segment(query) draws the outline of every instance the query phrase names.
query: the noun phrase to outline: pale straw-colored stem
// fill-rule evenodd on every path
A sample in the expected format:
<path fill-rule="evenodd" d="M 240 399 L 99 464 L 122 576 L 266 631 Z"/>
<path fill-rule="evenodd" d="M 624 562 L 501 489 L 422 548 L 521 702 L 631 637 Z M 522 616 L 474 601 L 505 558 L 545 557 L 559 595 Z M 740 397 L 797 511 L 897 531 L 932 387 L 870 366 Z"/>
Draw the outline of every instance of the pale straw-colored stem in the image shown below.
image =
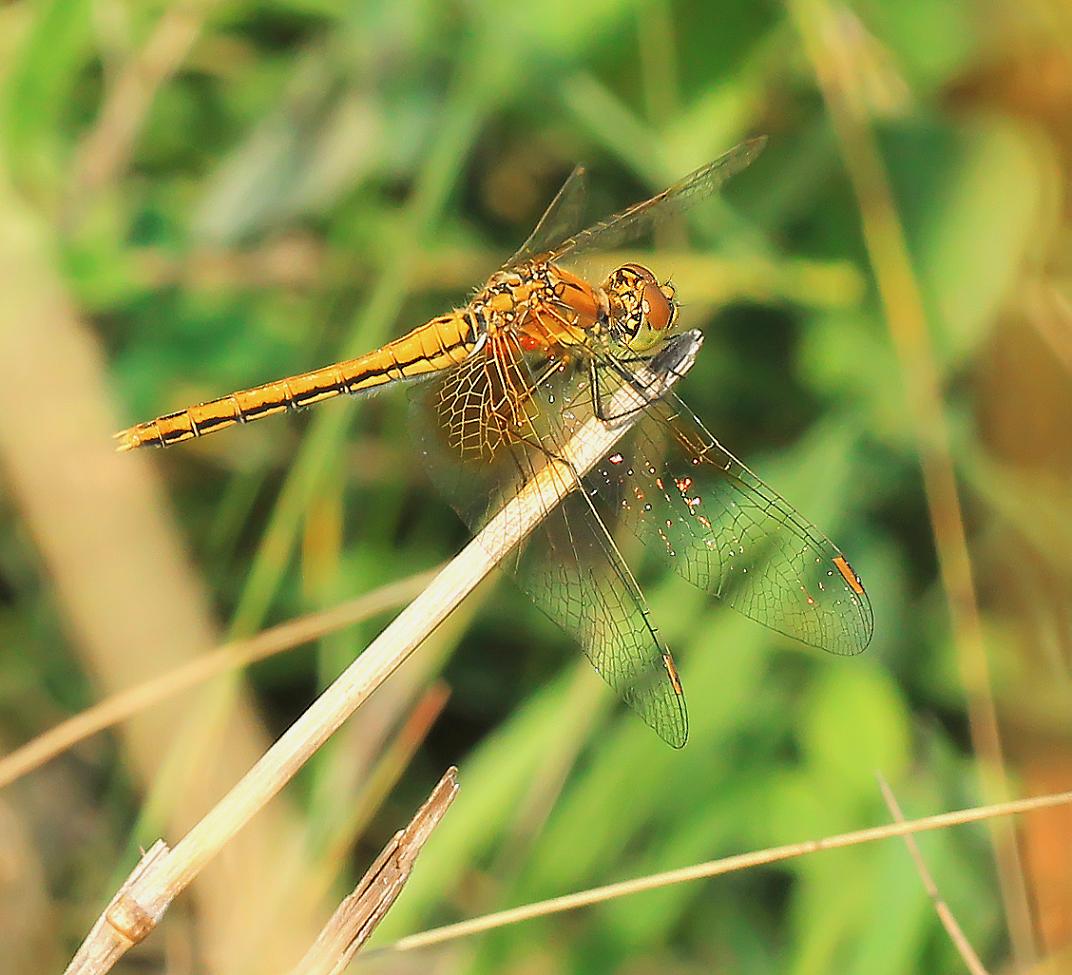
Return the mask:
<path fill-rule="evenodd" d="M 971 975 L 988 975 L 987 971 L 958 923 L 949 906 L 941 895 L 923 857 L 915 838 L 907 833 L 904 839 L 926 892 L 934 906 L 938 917 Z M 903 823 L 905 818 L 896 797 L 888 783 L 883 776 L 879 774 L 878 779 L 883 797 L 892 816 L 896 822 Z"/>
<path fill-rule="evenodd" d="M 0 789 L 41 766 L 84 739 L 122 722 L 176 695 L 201 684 L 219 674 L 234 670 L 314 640 L 395 607 L 416 596 L 433 575 L 429 572 L 414 575 L 328 609 L 305 615 L 277 625 L 249 638 L 231 641 L 178 667 L 112 695 L 49 729 L 0 759 Z"/>
<path fill-rule="evenodd" d="M 590 889 L 489 914 L 408 936 L 380 950 L 408 951 L 423 948 L 528 920 L 591 906 L 630 895 L 789 860 L 809 854 L 964 824 L 1008 816 L 1072 803 L 1072 791 L 930 816 L 917 820 L 905 821 L 723 858 Z"/>
<path fill-rule="evenodd" d="M 134 869 L 120 887 L 105 910 L 99 917 L 68 967 L 67 972 L 105 972 L 110 970 L 132 944 L 130 938 L 116 938 L 117 916 L 122 914 L 128 893 L 133 884 L 149 869 L 170 851 L 162 840 L 158 840 L 142 855 Z M 133 935 L 137 934 L 138 920 L 134 918 L 119 917 L 123 927 Z"/>
<path fill-rule="evenodd" d="M 287 730 L 242 779 L 175 847 L 133 880 L 125 894 L 111 904 L 105 916 L 109 923 L 94 926 L 95 939 L 109 939 L 123 952 L 142 939 L 154 928 L 174 897 L 188 885 L 231 838 L 295 775 L 347 717 L 381 685 L 516 545 L 523 541 L 558 503 L 577 486 L 579 479 L 622 438 L 648 401 L 663 394 L 692 367 L 703 339 L 696 331 L 675 338 L 672 352 L 657 360 L 662 372 L 643 367 L 636 374 L 644 391 L 625 383 L 606 404 L 609 416 L 629 417 L 627 421 L 609 425 L 592 416 L 561 450 L 505 504 L 478 535 Z M 82 950 L 66 971 L 70 975 L 106 972 L 119 955 L 94 953 L 112 959 L 107 968 L 75 964 L 85 956 Z"/>
<path fill-rule="evenodd" d="M 405 829 L 395 834 L 349 896 L 343 900 L 307 954 L 290 975 L 342 975 L 358 951 L 363 947 L 401 892 L 412 871 L 416 859 L 427 840 L 446 812 L 458 792 L 457 769 L 453 767 L 447 771 L 429 797 Z"/>
<path fill-rule="evenodd" d="M 843 4 L 822 0 L 792 0 L 788 7 L 795 18 L 825 100 L 860 210 L 861 228 L 892 343 L 904 381 L 906 413 L 916 438 L 925 495 L 951 622 L 952 643 L 965 693 L 971 740 L 977 762 L 983 799 L 995 803 L 1011 795 L 988 655 L 953 455 L 953 442 L 928 311 L 886 165 L 866 103 L 856 97 L 860 89 L 844 27 L 850 14 Z M 1034 963 L 1037 956 L 1028 888 L 1017 842 L 1010 823 L 998 819 L 990 827 L 1014 961 L 1023 969 Z"/>

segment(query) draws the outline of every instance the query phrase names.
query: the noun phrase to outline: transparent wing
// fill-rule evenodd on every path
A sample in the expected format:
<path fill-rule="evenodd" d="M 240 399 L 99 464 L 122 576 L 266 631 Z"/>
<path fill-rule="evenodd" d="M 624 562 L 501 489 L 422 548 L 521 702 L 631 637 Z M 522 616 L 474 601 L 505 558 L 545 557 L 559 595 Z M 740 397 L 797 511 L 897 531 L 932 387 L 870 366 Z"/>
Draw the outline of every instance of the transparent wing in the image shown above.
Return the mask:
<path fill-rule="evenodd" d="M 502 267 L 509 268 L 516 266 L 538 255 L 549 251 L 581 227 L 584 214 L 587 178 L 585 168 L 579 164 L 572 171 L 524 244 Z"/>
<path fill-rule="evenodd" d="M 582 421 L 591 416 L 591 393 L 586 370 L 562 361 L 527 355 L 508 338 L 499 338 L 456 369 L 415 389 L 415 426 L 420 437 L 422 453 L 438 486 L 474 532 L 480 532 L 500 507 L 560 451 L 560 447 Z M 608 528 L 583 490 L 573 492 L 545 517 L 540 527 L 517 549 L 508 564 L 522 588 L 543 612 L 574 636 L 599 674 L 640 717 L 672 746 L 681 747 L 687 738 L 687 718 L 683 694 L 671 656 L 650 622 L 643 595 L 617 549 Z"/>
<path fill-rule="evenodd" d="M 577 257 L 592 251 L 618 247 L 632 240 L 672 216 L 683 212 L 696 203 L 715 194 L 730 178 L 748 166 L 766 144 L 766 137 L 761 137 L 743 142 L 650 199 L 639 203 L 584 230 L 550 248 L 550 261 L 560 261 L 568 257 Z"/>
<path fill-rule="evenodd" d="M 651 404 L 617 450 L 589 473 L 586 488 L 598 511 L 614 517 L 655 550 L 689 582 L 717 596 L 743 614 L 779 632 L 832 653 L 851 655 L 865 650 L 873 633 L 873 612 L 863 585 L 840 550 L 799 512 L 720 445 L 680 399 L 671 393 Z M 623 381 L 623 365 L 607 361 L 597 371 L 599 385 L 611 388 Z"/>

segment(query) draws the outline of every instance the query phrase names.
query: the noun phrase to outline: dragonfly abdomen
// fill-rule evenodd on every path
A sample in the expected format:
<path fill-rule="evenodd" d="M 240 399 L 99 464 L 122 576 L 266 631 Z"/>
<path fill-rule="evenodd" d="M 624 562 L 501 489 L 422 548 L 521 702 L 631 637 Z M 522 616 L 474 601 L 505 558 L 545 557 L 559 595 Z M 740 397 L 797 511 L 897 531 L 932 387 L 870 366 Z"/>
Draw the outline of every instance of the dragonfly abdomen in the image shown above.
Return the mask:
<path fill-rule="evenodd" d="M 456 311 L 434 319 L 376 350 L 358 357 L 240 391 L 138 424 L 116 434 L 117 449 L 123 451 L 145 446 L 168 446 L 238 424 L 315 404 L 342 394 L 356 394 L 372 390 L 387 383 L 413 378 L 454 366 L 468 357 L 478 341 L 477 328 L 466 311 Z"/>

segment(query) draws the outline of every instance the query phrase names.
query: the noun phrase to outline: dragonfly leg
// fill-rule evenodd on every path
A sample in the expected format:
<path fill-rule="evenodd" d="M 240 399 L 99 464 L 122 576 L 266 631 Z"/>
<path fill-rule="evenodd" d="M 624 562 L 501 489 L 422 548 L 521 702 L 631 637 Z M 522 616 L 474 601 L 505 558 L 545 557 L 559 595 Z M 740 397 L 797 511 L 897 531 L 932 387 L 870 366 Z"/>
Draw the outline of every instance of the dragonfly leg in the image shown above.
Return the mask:
<path fill-rule="evenodd" d="M 593 409 L 596 416 L 604 422 L 614 426 L 622 424 L 635 414 L 662 396 L 666 389 L 668 376 L 679 377 L 686 372 L 702 345 L 703 337 L 699 330 L 692 330 L 673 337 L 656 355 L 644 358 L 644 380 L 625 365 L 625 360 L 612 357 L 592 357 L 588 364 Z M 612 415 L 603 405 L 599 379 L 601 369 L 612 371 L 640 395 L 640 402 L 628 406 Z"/>
<path fill-rule="evenodd" d="M 613 427 L 623 424 L 638 412 L 648 406 L 646 397 L 638 404 L 619 409 L 613 414 L 603 400 L 599 378 L 600 372 L 600 366 L 593 358 L 588 363 L 589 375 L 589 382 L 592 398 L 592 407 L 595 416 L 603 422 Z M 620 373 L 626 381 L 633 385 L 642 396 L 646 393 L 649 387 L 644 384 L 628 370 L 622 369 Z"/>

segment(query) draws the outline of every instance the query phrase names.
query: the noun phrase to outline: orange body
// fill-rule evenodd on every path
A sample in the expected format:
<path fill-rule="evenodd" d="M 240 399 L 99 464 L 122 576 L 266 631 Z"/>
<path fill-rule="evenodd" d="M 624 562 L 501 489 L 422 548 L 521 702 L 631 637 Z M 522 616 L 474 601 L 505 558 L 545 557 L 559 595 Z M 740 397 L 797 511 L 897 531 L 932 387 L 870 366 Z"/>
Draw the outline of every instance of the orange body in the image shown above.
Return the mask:
<path fill-rule="evenodd" d="M 342 394 L 353 394 L 373 389 L 386 383 L 419 376 L 458 364 L 472 352 L 477 339 L 471 320 L 465 313 L 456 311 L 432 320 L 374 351 L 356 358 L 240 391 L 131 427 L 117 435 L 119 451 L 144 446 L 167 446 L 240 423 L 311 405 Z"/>
<path fill-rule="evenodd" d="M 117 449 L 123 451 L 145 446 L 168 446 L 234 425 L 323 402 L 338 395 L 363 393 L 388 383 L 418 377 L 456 366 L 468 358 L 487 339 L 487 352 L 493 355 L 502 347 L 497 340 L 506 332 L 515 336 L 523 350 L 548 352 L 584 342 L 584 333 L 597 321 L 607 302 L 600 291 L 581 278 L 550 263 L 534 261 L 518 269 L 496 273 L 466 307 L 431 320 L 403 336 L 365 355 L 240 391 L 139 424 L 117 434 Z"/>

